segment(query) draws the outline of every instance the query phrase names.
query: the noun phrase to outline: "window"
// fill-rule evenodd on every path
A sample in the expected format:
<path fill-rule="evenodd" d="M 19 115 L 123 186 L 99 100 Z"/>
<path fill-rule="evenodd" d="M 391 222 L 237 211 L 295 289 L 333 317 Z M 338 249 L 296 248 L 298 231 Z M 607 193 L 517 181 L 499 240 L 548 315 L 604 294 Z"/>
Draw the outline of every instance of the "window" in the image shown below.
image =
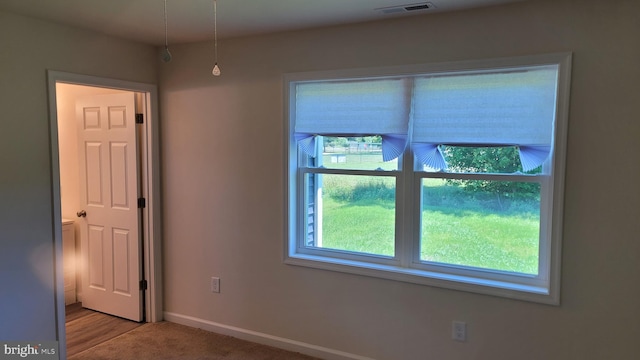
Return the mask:
<path fill-rule="evenodd" d="M 555 54 L 529 57 L 406 67 L 287 75 L 285 82 L 288 116 L 286 131 L 288 153 L 287 180 L 287 238 L 285 259 L 286 263 L 554 304 L 559 302 L 559 266 L 563 183 L 570 54 Z"/>

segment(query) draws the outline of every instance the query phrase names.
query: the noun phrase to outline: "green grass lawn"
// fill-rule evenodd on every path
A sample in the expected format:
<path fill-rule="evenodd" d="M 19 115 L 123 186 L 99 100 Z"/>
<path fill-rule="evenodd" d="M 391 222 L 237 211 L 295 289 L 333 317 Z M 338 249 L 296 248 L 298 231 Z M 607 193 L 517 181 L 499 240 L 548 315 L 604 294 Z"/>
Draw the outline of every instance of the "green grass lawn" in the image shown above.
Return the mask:
<path fill-rule="evenodd" d="M 538 233 L 539 221 L 536 217 L 529 214 L 514 214 L 502 215 L 497 213 L 474 211 L 461 211 L 453 209 L 445 209 L 432 208 L 423 210 L 422 217 L 422 231 L 421 260 L 533 274 L 537 274 L 538 256 Z"/>
<path fill-rule="evenodd" d="M 337 201 L 327 196 L 324 200 L 323 213 L 323 247 L 358 252 L 387 256 L 393 256 L 394 252 L 395 215 L 394 204 L 391 200 L 381 201 L 364 200 L 353 202 Z"/>
<path fill-rule="evenodd" d="M 420 259 L 424 261 L 532 274 L 538 273 L 539 201 L 535 199 L 540 190 L 533 189 L 528 200 L 515 200 L 482 193 L 465 191 L 463 186 L 458 186 L 440 179 L 423 179 L 423 191 L 421 225 Z M 394 256 L 395 221 L 395 189 L 393 177 L 377 177 L 346 175 L 323 175 L 323 226 L 322 247 L 385 256 Z M 328 168 L 374 169 L 397 170 L 397 161 L 383 162 L 381 153 L 323 154 L 323 165 Z"/>
<path fill-rule="evenodd" d="M 494 209 L 472 198 L 465 198 L 458 189 L 434 189 L 438 193 L 448 193 L 449 198 L 434 205 L 425 200 L 423 205 L 421 231 L 421 259 L 427 261 L 532 274 L 537 274 L 539 217 L 535 210 L 535 204 L 512 204 L 510 210 Z M 394 254 L 395 219 L 394 198 L 359 196 L 352 198 L 325 196 L 323 200 L 323 247 L 349 251 L 389 256 Z M 334 178 L 335 182 L 350 188 L 353 182 L 342 178 Z M 425 193 L 432 191 L 435 184 L 431 183 L 425 185 Z M 458 188 L 448 185 L 438 185 L 453 188 Z"/>

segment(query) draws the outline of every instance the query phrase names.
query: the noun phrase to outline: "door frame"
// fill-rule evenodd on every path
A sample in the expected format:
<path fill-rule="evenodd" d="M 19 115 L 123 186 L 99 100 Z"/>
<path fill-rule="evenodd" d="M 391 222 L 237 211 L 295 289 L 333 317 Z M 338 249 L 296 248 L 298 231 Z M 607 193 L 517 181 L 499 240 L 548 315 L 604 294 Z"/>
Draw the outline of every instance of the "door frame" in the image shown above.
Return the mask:
<path fill-rule="evenodd" d="M 140 138 L 143 143 L 140 148 L 146 155 L 141 157 L 141 163 L 142 197 L 146 197 L 146 207 L 142 209 L 143 255 L 143 278 L 147 280 L 148 287 L 145 296 L 145 315 L 147 322 L 158 322 L 163 320 L 163 311 L 161 259 L 161 228 L 160 143 L 157 85 L 135 82 L 49 70 L 47 70 L 47 83 L 49 104 L 50 142 L 52 185 L 52 203 L 55 257 L 55 297 L 57 329 L 60 355 L 66 356 L 64 283 L 62 261 L 62 226 L 59 152 L 56 83 L 64 83 L 94 87 L 107 88 L 142 93 L 145 98 L 145 118 Z"/>

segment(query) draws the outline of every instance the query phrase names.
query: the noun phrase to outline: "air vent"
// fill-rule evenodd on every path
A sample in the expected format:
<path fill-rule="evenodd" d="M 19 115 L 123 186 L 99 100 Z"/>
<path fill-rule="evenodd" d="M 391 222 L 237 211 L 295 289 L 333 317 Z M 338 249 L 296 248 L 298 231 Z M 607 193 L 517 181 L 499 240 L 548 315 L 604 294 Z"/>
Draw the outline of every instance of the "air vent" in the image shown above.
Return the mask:
<path fill-rule="evenodd" d="M 422 11 L 429 10 L 435 8 L 434 4 L 427 2 L 423 2 L 425 3 L 420 3 L 403 5 L 390 7 L 380 8 L 375 9 L 375 10 L 384 14 L 389 14 L 404 13 L 418 11 Z"/>
<path fill-rule="evenodd" d="M 423 3 L 425 4 L 413 5 L 404 7 L 405 10 L 408 11 L 426 10 L 430 8 L 430 5 L 427 3 Z"/>

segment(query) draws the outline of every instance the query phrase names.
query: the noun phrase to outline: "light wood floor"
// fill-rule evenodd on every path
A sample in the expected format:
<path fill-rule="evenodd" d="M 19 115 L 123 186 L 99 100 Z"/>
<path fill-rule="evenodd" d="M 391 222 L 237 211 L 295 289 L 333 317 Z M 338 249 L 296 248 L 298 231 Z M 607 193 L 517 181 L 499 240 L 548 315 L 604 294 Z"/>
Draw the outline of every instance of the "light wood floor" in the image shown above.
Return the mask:
<path fill-rule="evenodd" d="M 67 356 L 71 356 L 132 330 L 142 325 L 142 324 L 83 308 L 81 303 L 66 305 L 66 322 Z"/>

